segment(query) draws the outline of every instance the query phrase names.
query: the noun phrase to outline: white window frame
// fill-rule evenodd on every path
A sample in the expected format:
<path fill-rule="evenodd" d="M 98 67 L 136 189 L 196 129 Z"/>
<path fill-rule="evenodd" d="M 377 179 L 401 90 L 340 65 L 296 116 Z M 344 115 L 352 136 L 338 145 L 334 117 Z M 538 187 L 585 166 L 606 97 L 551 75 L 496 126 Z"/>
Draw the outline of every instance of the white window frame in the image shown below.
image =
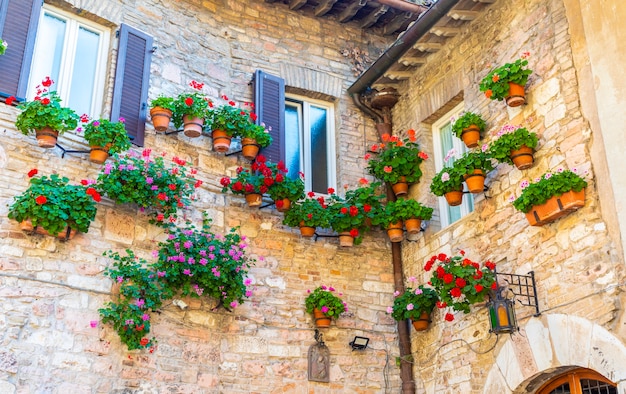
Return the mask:
<path fill-rule="evenodd" d="M 336 189 L 336 185 L 335 124 L 334 105 L 330 102 L 287 93 L 285 95 L 285 105 L 296 106 L 301 120 L 300 139 L 301 143 L 300 152 L 300 167 L 305 175 L 305 190 L 312 190 L 312 158 L 305 157 L 311 150 L 311 137 L 310 133 L 304 130 L 310 130 L 309 108 L 312 106 L 323 107 L 327 112 L 326 122 L 327 132 L 327 173 L 328 187 Z M 285 145 L 289 137 L 285 132 Z M 323 195 L 324 193 L 318 192 L 317 194 Z M 292 103 L 296 101 L 299 103 Z"/>
<path fill-rule="evenodd" d="M 71 85 L 71 78 L 74 68 L 73 60 L 75 56 L 78 33 L 81 27 L 99 34 L 101 39 L 97 54 L 94 86 L 91 106 L 89 115 L 95 118 L 100 117 L 103 108 L 104 90 L 106 77 L 107 55 L 109 50 L 111 30 L 108 28 L 60 9 L 44 4 L 41 11 L 39 21 L 40 26 L 47 13 L 66 22 L 66 31 L 63 44 L 63 50 L 58 80 L 52 86 L 52 90 L 56 90 L 63 102 L 68 104 Z M 32 69 L 29 78 L 28 93 L 27 97 L 31 99 L 35 97 L 36 88 L 46 76 L 37 76 Z M 33 61 L 41 61 L 37 53 L 37 39 L 36 39 L 33 57 Z"/>
<path fill-rule="evenodd" d="M 444 154 L 442 154 L 442 146 L 440 134 L 443 127 L 451 123 L 452 117 L 458 117 L 464 110 L 464 102 L 462 102 L 445 114 L 438 120 L 432 124 L 432 130 L 434 157 L 435 166 L 437 172 L 441 171 L 444 166 Z M 447 227 L 451 224 L 448 210 L 449 206 L 444 196 L 438 197 L 438 204 L 440 216 L 441 228 Z M 463 197 L 463 201 L 460 207 L 461 219 L 473 211 L 473 195 L 470 193 L 465 193 Z M 454 157 L 459 158 L 464 152 L 468 150 L 462 140 L 454 136 L 452 137 L 453 147 L 456 153 Z"/>

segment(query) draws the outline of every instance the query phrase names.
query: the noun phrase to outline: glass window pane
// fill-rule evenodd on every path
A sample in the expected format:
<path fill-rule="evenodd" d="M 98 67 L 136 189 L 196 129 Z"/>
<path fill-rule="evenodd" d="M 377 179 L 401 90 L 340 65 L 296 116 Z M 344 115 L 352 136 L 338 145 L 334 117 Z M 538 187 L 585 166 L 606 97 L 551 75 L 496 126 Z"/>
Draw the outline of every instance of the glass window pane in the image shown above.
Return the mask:
<path fill-rule="evenodd" d="M 327 193 L 329 185 L 328 178 L 328 152 L 327 148 L 328 142 L 327 115 L 327 110 L 322 108 L 311 105 L 309 110 L 310 124 L 310 129 L 311 153 L 310 157 L 312 174 L 311 173 L 312 187 L 313 191 L 319 193 Z"/>
<path fill-rule="evenodd" d="M 36 95 L 36 87 L 47 76 L 58 83 L 59 77 L 67 22 L 47 13 L 43 16 L 37 35 L 35 50 L 37 56 L 33 59 L 30 83 L 29 99 Z M 51 90 L 57 90 L 54 84 Z"/>
<path fill-rule="evenodd" d="M 448 123 L 440 129 L 441 143 L 442 150 L 441 155 L 445 158 L 447 154 L 454 146 L 453 137 L 451 129 L 451 125 L 452 124 Z M 453 223 L 458 220 L 462 218 L 461 206 L 451 206 L 446 204 L 448 212 L 449 223 Z M 443 162 L 445 167 L 452 167 L 453 158 L 447 162 Z"/>
<path fill-rule="evenodd" d="M 301 112 L 298 110 L 302 107 L 287 103 L 285 110 L 285 164 L 288 171 L 288 176 L 294 179 L 298 177 L 298 173 L 302 171 L 300 159 L 301 147 Z"/>
<path fill-rule="evenodd" d="M 568 383 L 564 383 L 564 384 L 552 390 L 550 394 L 569 394 L 571 393 L 570 388 Z"/>
<path fill-rule="evenodd" d="M 80 27 L 78 33 L 71 83 L 69 105 L 73 109 L 79 114 L 88 114 L 93 116 L 91 109 L 93 100 L 94 88 L 93 82 L 96 76 L 96 70 L 100 40 L 100 35 L 84 28 Z"/>
<path fill-rule="evenodd" d="M 617 394 L 617 388 L 611 385 L 604 382 L 592 379 L 581 379 L 580 381 L 582 392 L 584 394 Z"/>

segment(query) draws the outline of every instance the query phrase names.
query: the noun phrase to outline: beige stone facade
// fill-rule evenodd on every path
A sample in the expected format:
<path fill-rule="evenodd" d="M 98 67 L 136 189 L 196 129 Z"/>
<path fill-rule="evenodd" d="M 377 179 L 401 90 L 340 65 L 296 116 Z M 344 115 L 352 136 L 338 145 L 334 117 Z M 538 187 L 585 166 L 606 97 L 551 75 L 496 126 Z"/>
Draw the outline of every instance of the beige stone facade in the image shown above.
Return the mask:
<path fill-rule="evenodd" d="M 541 316 L 534 318 L 532 308 L 517 308 L 521 332 L 511 336 L 490 334 L 486 308 L 481 304 L 449 324 L 438 311 L 428 332 L 411 332 L 414 378 L 418 393 L 531 393 L 557 372 L 576 366 L 595 370 L 618 385 L 619 394 L 626 393 L 626 337 L 624 244 L 626 183 L 621 175 L 624 135 L 620 127 L 626 86 L 616 78 L 623 72 L 626 31 L 619 18 L 626 16 L 626 7 L 618 0 L 587 2 L 576 0 L 497 0 L 428 59 L 410 79 L 395 86 L 402 95 L 393 110 L 394 132 L 415 128 L 424 151 L 432 153 L 432 124 L 458 103 L 486 117 L 491 137 L 506 123 L 523 123 L 540 137 L 533 168 L 523 171 L 501 164 L 488 178 L 489 191 L 476 197 L 474 212 L 450 226 L 442 227 L 435 218 L 419 237 L 401 244 L 405 275 L 428 280 L 422 265 L 433 254 L 465 250 L 472 259 L 495 261 L 503 273 L 536 273 Z M 198 221 L 206 211 L 219 232 L 236 225 L 250 241 L 250 253 L 261 258 L 250 271 L 255 290 L 250 300 L 232 312 L 212 311 L 210 303 L 190 299 L 185 310 L 173 304 L 154 317 L 153 333 L 159 341 L 155 352 L 127 351 L 114 331 L 101 323 L 92 328 L 90 322 L 98 319 L 98 309 L 111 298 L 111 281 L 102 274 L 111 262 L 101 254 L 130 248 L 149 260 L 153 249 L 166 235 L 135 208 L 103 200 L 89 232 L 64 243 L 50 237 L 26 235 L 7 216 L 8 204 L 29 185 L 26 173 L 34 167 L 44 174 L 57 172 L 75 181 L 95 177 L 101 168 L 83 156 L 38 148 L 32 136 L 23 136 L 14 127 L 18 109 L 0 104 L 0 368 L 0 393 L 400 393 L 397 324 L 384 312 L 393 301 L 394 285 L 390 244 L 381 231 L 368 234 L 361 246 L 340 249 L 335 238 L 303 239 L 296 230 L 281 224 L 282 214 L 271 208 L 250 210 L 241 198 L 220 193 L 219 178 L 245 163 L 243 157 L 213 153 L 208 136 L 192 139 L 181 135 L 157 135 L 147 123 L 145 147 L 193 162 L 203 183 L 186 217 Z M 340 54 L 345 47 L 365 48 L 375 54 L 394 40 L 365 32 L 355 25 L 304 15 L 272 2 L 224 0 L 53 1 L 48 3 L 113 28 L 108 62 L 104 114 L 110 106 L 116 55 L 115 28 L 124 22 L 155 37 L 148 97 L 179 94 L 191 79 L 204 82 L 213 98 L 225 94 L 239 101 L 252 101 L 251 79 L 256 68 L 283 77 L 290 91 L 332 101 L 336 115 L 337 187 L 354 186 L 366 173 L 362 156 L 377 137 L 372 120 L 355 106 L 345 90 L 355 81 L 349 60 Z M 523 179 L 532 179 L 560 166 L 588 171 L 585 207 L 549 225 L 532 228 L 508 201 Z M 307 381 L 307 350 L 315 342 L 312 318 L 304 312 L 305 291 L 327 283 L 342 291 L 350 310 L 323 333 L 331 355 L 330 383 Z M 528 104 L 516 110 L 484 97 L 477 85 L 490 68 L 513 59 L 528 50 L 533 71 L 527 86 Z M 411 196 L 430 206 L 438 206 L 427 185 L 436 171 L 432 160 L 425 161 L 422 181 L 411 188 Z M 352 352 L 348 344 L 357 335 L 370 337 L 369 350 Z M 82 138 L 70 132 L 60 138 L 65 147 L 85 149 Z"/>

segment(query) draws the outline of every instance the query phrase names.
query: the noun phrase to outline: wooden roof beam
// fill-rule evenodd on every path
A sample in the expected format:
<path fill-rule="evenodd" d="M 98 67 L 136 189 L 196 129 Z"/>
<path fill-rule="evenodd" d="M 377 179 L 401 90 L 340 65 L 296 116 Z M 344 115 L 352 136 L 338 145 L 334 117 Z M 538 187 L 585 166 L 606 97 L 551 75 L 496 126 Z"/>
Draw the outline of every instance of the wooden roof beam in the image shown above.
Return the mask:
<path fill-rule="evenodd" d="M 353 18 L 359 10 L 367 4 L 367 0 L 355 0 L 350 3 L 339 16 L 339 21 L 343 23 L 347 22 Z"/>
<path fill-rule="evenodd" d="M 461 29 L 457 27 L 439 26 L 434 26 L 429 32 L 440 37 L 450 37 L 459 34 L 460 30 Z"/>
<path fill-rule="evenodd" d="M 426 42 L 418 42 L 412 46 L 414 47 L 412 48 L 423 52 L 436 52 L 441 49 L 442 45 L 442 44 L 438 43 Z"/>
<path fill-rule="evenodd" d="M 405 56 L 398 60 L 398 64 L 399 63 L 405 66 L 418 66 L 426 63 L 426 58 L 424 57 L 415 57 Z"/>
<path fill-rule="evenodd" d="M 364 19 L 363 17 L 363 21 L 361 25 L 362 28 L 368 28 L 375 24 L 379 19 L 382 15 L 383 15 L 388 11 L 390 7 L 385 5 L 382 5 L 376 9 L 368 14 Z"/>
<path fill-rule="evenodd" d="M 468 21 L 470 21 L 476 19 L 480 13 L 478 11 L 460 10 L 452 9 L 452 10 L 448 12 L 447 16 L 455 20 Z"/>
<path fill-rule="evenodd" d="M 414 76 L 414 72 L 410 71 L 389 71 L 383 75 L 385 76 L 383 77 L 393 80 L 404 80 L 409 79 L 413 74 Z"/>
<path fill-rule="evenodd" d="M 324 15 L 330 11 L 335 3 L 338 1 L 336 0 L 321 0 L 318 5 L 315 9 L 315 16 L 319 17 Z"/>
<path fill-rule="evenodd" d="M 292 10 L 297 10 L 299 9 L 307 3 L 307 0 L 290 0 L 289 7 Z"/>
<path fill-rule="evenodd" d="M 413 17 L 413 14 L 409 12 L 403 12 L 395 17 L 392 21 L 388 22 L 384 27 L 383 32 L 384 35 L 389 35 L 394 33 L 402 27 L 405 22 Z"/>

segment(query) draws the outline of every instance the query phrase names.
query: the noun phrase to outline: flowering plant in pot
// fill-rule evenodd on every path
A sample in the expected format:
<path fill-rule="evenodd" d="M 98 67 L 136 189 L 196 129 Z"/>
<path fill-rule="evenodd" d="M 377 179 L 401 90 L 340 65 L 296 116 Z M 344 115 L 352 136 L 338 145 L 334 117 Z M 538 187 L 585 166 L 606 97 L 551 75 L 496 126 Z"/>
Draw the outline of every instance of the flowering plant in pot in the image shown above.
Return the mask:
<path fill-rule="evenodd" d="M 250 129 L 250 127 L 257 118 L 257 116 L 253 111 L 254 105 L 245 101 L 241 107 L 235 102 L 225 95 L 221 95 L 223 103 L 215 105 L 211 110 L 209 114 L 208 123 L 212 130 L 223 130 L 230 136 L 234 136 L 245 137 L 244 132 L 249 135 L 256 134 L 261 129 Z"/>
<path fill-rule="evenodd" d="M 484 92 L 486 97 L 492 100 L 503 100 L 510 96 L 510 89 L 509 82 L 521 86 L 522 88 L 526 85 L 529 76 L 533 71 L 527 68 L 528 64 L 527 58 L 531 55 L 526 51 L 522 56 L 511 63 L 507 63 L 490 71 L 481 81 L 479 87 L 481 92 Z M 509 106 L 515 106 L 523 104 L 525 100 L 514 104 Z"/>
<path fill-rule="evenodd" d="M 487 147 L 485 144 L 482 150 L 478 150 L 465 152 L 462 156 L 453 162 L 453 166 L 458 173 L 462 175 L 471 193 L 481 193 L 484 189 L 484 182 L 486 174 L 494 168 L 491 156 L 486 151 Z"/>
<path fill-rule="evenodd" d="M 514 158 L 512 152 L 519 151 L 524 147 L 528 148 L 531 152 L 519 152 L 518 155 L 530 155 L 530 161 L 525 164 L 516 165 L 520 169 L 525 169 L 531 167 L 533 162 L 532 153 L 538 143 L 538 138 L 536 133 L 528 131 L 526 128 L 520 126 L 504 125 L 496 135 L 497 138 L 492 141 L 489 145 L 487 152 L 494 159 L 501 163 L 514 164 Z"/>
<path fill-rule="evenodd" d="M 166 131 L 169 126 L 170 121 L 173 115 L 176 108 L 174 104 L 175 98 L 161 95 L 155 99 L 151 100 L 150 105 L 151 106 L 150 113 L 152 120 L 154 126 L 157 131 L 161 132 Z"/>
<path fill-rule="evenodd" d="M 153 156 L 150 149 L 144 149 L 140 155 L 132 150 L 122 155 L 116 154 L 112 163 L 107 163 L 98 175 L 96 187 L 100 191 L 116 202 L 137 204 L 141 209 L 149 209 L 152 217 L 151 221 L 156 224 L 175 220 L 178 208 L 184 208 L 190 204 L 190 198 L 196 188 L 201 187 L 202 181 L 194 178 L 196 170 L 187 168 L 189 163 L 175 156 L 171 161 L 165 161 L 165 154 Z"/>
<path fill-rule="evenodd" d="M 2 40 L 2 38 L 0 38 L 0 55 L 3 55 L 5 52 L 8 46 L 7 42 Z"/>
<path fill-rule="evenodd" d="M 443 196 L 448 193 L 459 193 L 462 197 L 463 183 L 463 174 L 459 170 L 454 167 L 445 167 L 435 175 L 432 180 L 430 185 L 430 189 L 432 193 L 438 196 Z M 462 201 L 458 202 L 458 206 Z"/>
<path fill-rule="evenodd" d="M 437 306 L 441 308 L 450 307 L 455 311 L 470 312 L 470 305 L 484 301 L 490 290 L 495 290 L 496 286 L 494 270 L 496 265 L 488 260 L 482 265 L 465 257 L 465 253 L 462 249 L 458 255 L 448 256 L 443 253 L 432 256 L 424 266 L 425 271 L 434 271 L 429 282 L 438 294 L 441 301 Z M 449 312 L 444 319 L 451 322 L 454 318 Z"/>
<path fill-rule="evenodd" d="M 317 227 L 326 228 L 330 227 L 328 206 L 323 196 L 316 197 L 315 192 L 309 192 L 305 198 L 292 204 L 289 210 L 287 210 L 283 219 L 283 224 L 292 227 L 310 227 L 315 228 Z"/>
<path fill-rule="evenodd" d="M 200 136 L 202 132 L 204 123 L 209 115 L 209 108 L 213 103 L 201 92 L 205 84 L 191 81 L 189 85 L 196 91 L 189 93 L 182 93 L 177 96 L 173 103 L 174 110 L 173 113 L 173 122 L 175 127 L 179 129 L 182 124 L 185 135 L 192 138 Z"/>
<path fill-rule="evenodd" d="M 419 285 L 415 289 L 408 287 L 401 295 L 397 290 L 394 294 L 395 297 L 393 306 L 387 308 L 387 313 L 391 314 L 394 319 L 398 321 L 409 319 L 415 321 L 419 320 L 423 314 L 431 314 L 439 300 L 438 294 L 434 289 L 429 286 Z M 411 277 L 408 282 L 416 282 L 415 278 Z"/>
<path fill-rule="evenodd" d="M 317 313 L 316 319 L 329 318 L 337 318 L 340 314 L 348 311 L 347 304 L 340 298 L 341 294 L 335 295 L 335 289 L 331 286 L 322 285 L 313 290 L 307 290 L 308 295 L 305 299 L 306 313 L 315 313 L 316 309 Z M 328 325 L 323 325 L 327 327 L 331 323 L 328 320 Z"/>
<path fill-rule="evenodd" d="M 304 198 L 304 181 L 299 173 L 295 179 L 287 175 L 288 170 L 282 161 L 277 162 L 279 163 L 266 162 L 266 164 L 272 171 L 272 183 L 269 187 L 267 193 L 275 203 L 278 210 L 283 212 L 289 209 L 292 203 L 301 199 Z"/>
<path fill-rule="evenodd" d="M 259 155 L 252 164 L 250 169 L 244 168 L 240 166 L 236 170 L 236 176 L 232 178 L 228 177 L 221 177 L 220 182 L 224 193 L 229 190 L 234 194 L 242 194 L 247 196 L 247 200 L 250 206 L 260 206 L 262 201 L 261 198 L 263 194 L 267 193 L 276 182 L 276 176 L 280 180 L 284 181 L 284 175 L 279 174 L 278 164 L 268 163 L 263 155 Z"/>
<path fill-rule="evenodd" d="M 120 286 L 120 298 L 109 303 L 99 310 L 104 323 L 110 323 L 130 350 L 154 346 L 155 340 L 146 337 L 150 331 L 151 313 L 158 312 L 164 301 L 177 297 L 211 298 L 217 305 L 215 309 L 221 306 L 228 310 L 235 308 L 252 295 L 251 280 L 246 278 L 249 267 L 255 261 L 245 255 L 246 238 L 237 233 L 237 229 L 233 228 L 225 235 L 215 234 L 210 231 L 210 221 L 205 217 L 201 228 L 197 228 L 188 222 L 186 228 L 170 227 L 167 241 L 159 243 L 156 262 L 150 263 L 135 256 L 131 250 L 127 250 L 127 256 L 121 256 L 117 253 L 108 252 L 108 256 L 115 262 L 106 270 L 106 274 Z"/>
<path fill-rule="evenodd" d="M 78 116 L 72 109 L 61 106 L 61 100 L 56 91 L 49 91 L 48 89 L 54 82 L 47 76 L 37 88 L 37 95 L 33 101 L 28 101 L 20 103 L 17 107 L 23 111 L 17 117 L 15 125 L 24 135 L 28 135 L 34 129 L 39 136 L 37 141 L 41 147 L 47 148 L 51 148 L 55 146 L 58 134 L 66 131 L 75 129 L 78 124 Z M 52 130 L 44 130 L 49 127 Z M 41 138 L 42 135 L 49 138 Z"/>
<path fill-rule="evenodd" d="M 359 179 L 359 186 L 353 189 L 349 189 L 345 185 L 345 202 L 349 204 L 362 206 L 365 216 L 365 229 L 370 226 L 376 223 L 377 218 L 383 213 L 383 207 L 382 200 L 386 198 L 381 189 L 382 183 L 380 182 L 370 182 L 364 178 Z"/>
<path fill-rule="evenodd" d="M 381 180 L 393 184 L 400 182 L 413 183 L 418 182 L 422 175 L 422 171 L 419 167 L 423 160 L 428 158 L 427 154 L 419 149 L 419 146 L 416 141 L 415 130 L 408 130 L 408 137 L 404 139 L 386 134 L 382 136 L 382 143 L 371 147 L 372 151 L 379 154 L 373 157 L 368 153 L 365 157 L 368 162 L 368 170 L 372 175 Z"/>
<path fill-rule="evenodd" d="M 109 154 L 120 153 L 126 151 L 131 147 L 131 143 L 125 128 L 124 118 L 120 118 L 118 122 L 112 122 L 106 119 L 99 119 L 90 121 L 86 114 L 81 117 L 81 122 L 86 123 L 84 127 L 84 137 L 92 148 L 92 154 L 101 152 L 106 154 L 101 158 L 91 156 L 91 160 L 100 164 L 105 161 Z"/>
<path fill-rule="evenodd" d="M 51 234 L 56 235 L 66 231 L 67 227 L 85 233 L 87 232 L 96 214 L 96 204 L 101 198 L 99 193 L 92 187 L 88 186 L 90 182 L 86 180 L 82 181 L 80 185 L 71 185 L 68 178 L 53 174 L 49 176 L 34 177 L 39 173 L 36 168 L 27 173 L 30 178 L 30 186 L 26 191 L 14 198 L 14 202 L 9 208 L 8 217 L 19 222 L 31 222 L 24 229 L 29 231 L 39 227 Z M 70 236 L 66 232 L 65 237 Z"/>
<path fill-rule="evenodd" d="M 457 118 L 452 118 L 452 132 L 459 138 L 463 140 L 467 147 L 472 148 L 476 146 L 478 141 L 484 131 L 486 124 L 481 115 L 469 111 L 463 113 Z"/>
<path fill-rule="evenodd" d="M 345 246 L 349 246 L 353 243 L 359 245 L 362 241 L 362 231 L 365 226 L 365 222 L 367 218 L 367 213 L 371 211 L 371 206 L 365 206 L 358 202 L 347 201 L 343 198 L 335 194 L 334 189 L 330 196 L 330 202 L 327 209 L 329 216 L 329 224 L 332 229 L 341 235 L 345 235 L 349 234 L 352 239 L 348 238 L 347 243 L 340 240 L 340 245 Z"/>
<path fill-rule="evenodd" d="M 383 228 L 387 228 L 391 223 L 404 222 L 411 219 L 428 220 L 432 219 L 433 208 L 428 207 L 413 199 L 407 198 L 408 199 L 399 198 L 394 201 L 388 201 L 384 207 L 384 213 L 379 216 L 378 224 Z"/>
<path fill-rule="evenodd" d="M 525 180 L 520 184 L 522 191 L 521 195 L 516 199 L 513 195 L 509 200 L 517 210 L 525 213 L 528 220 L 531 225 L 542 225 L 555 220 L 566 214 L 578 209 L 584 206 L 584 190 L 587 185 L 586 180 L 578 174 L 576 168 L 570 171 L 560 168 L 553 172 L 547 172 L 541 177 L 535 179 L 533 183 Z M 538 213 L 533 212 L 536 209 Z M 538 207 L 542 208 L 540 211 Z"/>

